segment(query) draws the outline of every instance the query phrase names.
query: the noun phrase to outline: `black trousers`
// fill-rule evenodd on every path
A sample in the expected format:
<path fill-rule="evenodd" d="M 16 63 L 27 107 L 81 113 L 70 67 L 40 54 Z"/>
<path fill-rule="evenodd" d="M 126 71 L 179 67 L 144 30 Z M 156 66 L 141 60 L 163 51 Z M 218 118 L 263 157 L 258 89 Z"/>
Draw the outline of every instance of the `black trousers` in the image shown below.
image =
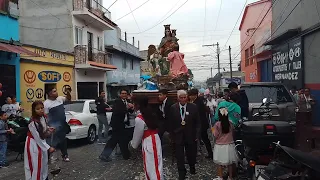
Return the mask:
<path fill-rule="evenodd" d="M 67 139 L 65 138 L 64 140 L 57 144 L 56 148 L 59 149 L 60 149 L 60 150 L 62 154 L 63 157 L 68 156 L 67 147 Z"/>
<path fill-rule="evenodd" d="M 113 129 L 112 135 L 105 146 L 105 147 L 102 153 L 101 152 L 101 156 L 108 158 L 112 153 L 115 147 L 119 144 L 120 150 L 123 157 L 126 160 L 130 158 L 130 152 L 128 148 L 128 140 L 127 131 L 124 129 L 118 129 L 120 130 Z"/>
<path fill-rule="evenodd" d="M 213 155 L 213 153 L 211 143 L 208 137 L 207 129 L 201 129 L 201 138 L 205 145 L 208 153 L 208 156 L 212 157 Z"/>
<path fill-rule="evenodd" d="M 190 168 L 194 168 L 196 163 L 197 148 L 196 143 L 191 144 L 185 143 L 186 144 L 177 143 L 175 144 L 176 148 L 176 152 L 177 164 L 179 174 L 184 174 L 186 173 L 185 164 L 185 156 L 187 157 L 188 163 L 190 167 Z"/>

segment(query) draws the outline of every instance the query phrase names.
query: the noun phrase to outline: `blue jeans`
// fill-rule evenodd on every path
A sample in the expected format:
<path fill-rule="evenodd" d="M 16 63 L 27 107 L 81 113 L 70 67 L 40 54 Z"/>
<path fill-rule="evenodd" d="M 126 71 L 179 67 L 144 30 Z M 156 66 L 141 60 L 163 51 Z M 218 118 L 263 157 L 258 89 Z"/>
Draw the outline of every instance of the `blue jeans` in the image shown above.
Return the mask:
<path fill-rule="evenodd" d="M 0 142 L 0 166 L 5 165 L 7 162 L 6 156 L 7 148 L 7 142 Z"/>

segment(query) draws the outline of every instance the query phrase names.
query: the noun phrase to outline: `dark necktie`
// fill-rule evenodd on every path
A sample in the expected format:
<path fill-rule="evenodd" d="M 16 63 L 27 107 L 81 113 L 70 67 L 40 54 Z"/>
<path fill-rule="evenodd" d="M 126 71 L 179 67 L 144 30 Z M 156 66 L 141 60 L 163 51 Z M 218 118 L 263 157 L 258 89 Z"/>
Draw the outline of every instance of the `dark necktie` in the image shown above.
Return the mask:
<path fill-rule="evenodd" d="M 185 117 L 184 113 L 185 114 L 184 110 L 185 112 L 185 108 L 183 107 L 181 107 L 181 116 L 183 121 Z"/>

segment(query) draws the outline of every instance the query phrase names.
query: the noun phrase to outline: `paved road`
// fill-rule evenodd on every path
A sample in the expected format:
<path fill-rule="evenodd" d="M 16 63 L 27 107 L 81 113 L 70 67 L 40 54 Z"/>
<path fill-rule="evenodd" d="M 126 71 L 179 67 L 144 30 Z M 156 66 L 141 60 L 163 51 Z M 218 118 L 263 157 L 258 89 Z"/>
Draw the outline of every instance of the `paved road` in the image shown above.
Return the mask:
<path fill-rule="evenodd" d="M 112 157 L 113 161 L 107 163 L 99 161 L 97 158 L 103 149 L 103 145 L 93 144 L 89 145 L 82 141 L 77 141 L 69 142 L 69 153 L 71 162 L 58 162 L 61 164 L 62 170 L 57 176 L 53 177 L 51 175 L 50 179 L 57 180 L 71 180 L 75 179 L 90 180 L 140 180 L 144 179 L 141 155 L 140 152 L 136 152 L 131 160 L 123 160 L 122 157 L 115 154 Z M 11 163 L 10 167 L 0 169 L 0 180 L 23 180 L 24 176 L 23 161 L 14 161 L 16 154 L 10 152 L 8 156 Z M 206 159 L 202 155 L 198 157 L 197 170 L 197 174 L 192 176 L 188 175 L 190 180 L 205 180 L 213 179 L 216 175 L 213 162 Z M 166 180 L 176 180 L 178 175 L 176 165 L 177 164 L 171 165 L 170 149 L 168 145 L 163 145 L 164 153 L 164 171 Z"/>

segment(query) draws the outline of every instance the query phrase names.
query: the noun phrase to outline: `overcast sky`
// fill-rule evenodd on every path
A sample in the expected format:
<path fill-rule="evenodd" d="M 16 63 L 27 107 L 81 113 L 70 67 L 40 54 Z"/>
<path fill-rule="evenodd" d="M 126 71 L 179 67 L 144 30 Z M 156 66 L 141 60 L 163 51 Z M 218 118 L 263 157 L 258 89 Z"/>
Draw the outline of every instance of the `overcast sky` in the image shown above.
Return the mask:
<path fill-rule="evenodd" d="M 163 37 L 165 24 L 171 24 L 171 29 L 177 29 L 177 38 L 179 38 L 180 52 L 185 53 L 185 61 L 188 67 L 193 71 L 196 80 L 205 80 L 211 76 L 210 69 L 212 66 L 214 68 L 213 75 L 217 73 L 216 47 L 201 47 L 205 44 L 211 44 L 219 42 L 221 51 L 220 60 L 221 58 L 221 68 L 225 68 L 226 71 L 229 71 L 228 58 L 228 51 L 222 51 L 230 45 L 232 49 L 232 58 L 240 52 L 240 34 L 238 30 L 242 15 L 227 44 L 226 42 L 242 10 L 246 0 L 150 0 L 145 4 L 131 14 L 123 17 L 125 15 L 139 6 L 148 0 L 119 0 L 110 8 L 112 20 L 122 29 L 122 36 L 124 39 L 124 32 L 127 32 L 128 40 L 131 44 L 133 35 L 136 40 L 140 40 L 140 50 L 145 50 L 151 44 L 158 45 Z M 116 0 L 103 0 L 103 5 L 107 8 Z M 236 68 L 240 58 L 240 55 L 234 62 L 233 67 Z M 247 4 L 257 1 L 258 0 L 248 0 Z M 181 5 L 181 9 L 177 10 Z M 133 14 L 136 20 L 133 19 Z M 221 4 L 221 11 L 219 12 Z"/>

